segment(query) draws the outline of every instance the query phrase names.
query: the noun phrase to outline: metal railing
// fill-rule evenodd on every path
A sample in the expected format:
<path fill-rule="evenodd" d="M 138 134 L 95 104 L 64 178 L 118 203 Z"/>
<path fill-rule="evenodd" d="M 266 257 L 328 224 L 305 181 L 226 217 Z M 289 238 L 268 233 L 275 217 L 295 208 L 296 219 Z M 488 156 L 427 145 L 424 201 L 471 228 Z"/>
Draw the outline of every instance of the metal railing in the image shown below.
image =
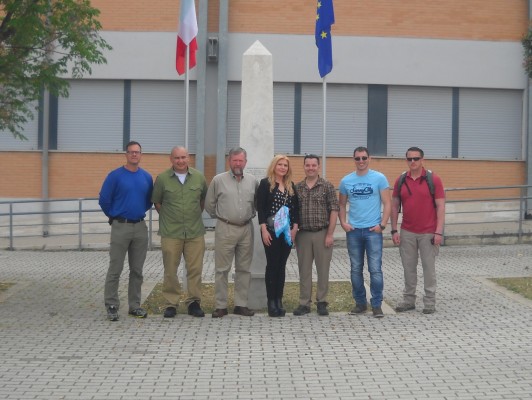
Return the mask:
<path fill-rule="evenodd" d="M 70 199 L 0 201 L 0 249 L 76 249 L 80 250 L 104 247 L 108 247 L 110 230 L 107 218 L 100 209 L 97 198 L 68 198 Z M 502 186 L 446 189 L 446 217 L 445 232 L 446 236 L 475 235 L 517 235 L 518 243 L 522 243 L 523 235 L 532 233 L 532 219 L 527 219 L 526 204 L 531 198 L 527 194 L 532 185 L 519 185 L 515 186 Z M 149 239 L 149 248 L 152 249 L 160 243 L 158 236 L 153 234 L 158 230 L 158 213 L 151 209 L 147 214 L 147 220 Z M 210 228 L 215 224 L 204 212 L 204 224 Z"/>

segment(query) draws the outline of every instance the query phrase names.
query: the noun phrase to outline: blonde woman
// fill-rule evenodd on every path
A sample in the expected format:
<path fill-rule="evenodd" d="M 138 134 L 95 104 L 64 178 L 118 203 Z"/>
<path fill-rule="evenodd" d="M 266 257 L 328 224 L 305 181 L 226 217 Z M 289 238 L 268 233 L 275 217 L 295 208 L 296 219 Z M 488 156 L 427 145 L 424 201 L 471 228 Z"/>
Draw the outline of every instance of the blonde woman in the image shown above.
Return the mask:
<path fill-rule="evenodd" d="M 286 155 L 277 155 L 272 160 L 267 170 L 267 177 L 261 180 L 257 192 L 257 208 L 261 234 L 267 260 L 265 280 L 268 303 L 268 313 L 270 317 L 283 317 L 286 312 L 282 304 L 282 299 L 284 290 L 286 263 L 291 250 L 284 237 L 284 233 L 277 238 L 272 227 L 268 225 L 268 217 L 272 217 L 284 205 L 288 206 L 290 218 L 290 232 L 292 243 L 295 239 L 299 222 L 299 205 L 298 198 L 292 178 L 292 172 L 290 161 Z"/>

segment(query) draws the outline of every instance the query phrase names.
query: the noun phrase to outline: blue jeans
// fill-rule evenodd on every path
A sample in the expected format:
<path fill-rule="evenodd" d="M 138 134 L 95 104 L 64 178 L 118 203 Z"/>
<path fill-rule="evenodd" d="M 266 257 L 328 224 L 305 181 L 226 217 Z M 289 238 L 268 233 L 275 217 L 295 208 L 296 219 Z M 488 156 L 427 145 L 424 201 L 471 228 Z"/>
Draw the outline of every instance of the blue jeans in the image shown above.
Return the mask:
<path fill-rule="evenodd" d="M 348 253 L 350 258 L 351 272 L 352 293 L 356 304 L 367 305 L 366 292 L 364 285 L 363 271 L 364 263 L 364 255 L 367 254 L 368 266 L 370 277 L 371 307 L 380 307 L 383 299 L 383 284 L 382 261 L 383 238 L 381 233 L 372 232 L 367 228 L 357 229 L 347 233 L 346 238 Z"/>

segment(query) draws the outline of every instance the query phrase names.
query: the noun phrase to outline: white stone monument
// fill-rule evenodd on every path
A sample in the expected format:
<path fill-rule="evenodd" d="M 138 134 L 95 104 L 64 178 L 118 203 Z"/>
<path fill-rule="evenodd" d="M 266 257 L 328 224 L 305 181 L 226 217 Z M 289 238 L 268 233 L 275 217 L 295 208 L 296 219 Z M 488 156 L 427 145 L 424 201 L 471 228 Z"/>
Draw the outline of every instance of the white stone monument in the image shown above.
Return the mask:
<path fill-rule="evenodd" d="M 252 174 L 259 180 L 265 177 L 267 168 L 274 155 L 273 102 L 273 71 L 272 54 L 257 40 L 243 55 L 242 72 L 241 107 L 240 144 L 248 153 L 246 171 Z M 254 224 L 255 232 L 255 242 L 253 260 L 251 271 L 251 282 L 248 301 L 249 309 L 259 309 L 265 307 L 267 302 L 264 278 L 266 263 L 266 259 L 258 225 L 258 218 L 255 218 Z"/>

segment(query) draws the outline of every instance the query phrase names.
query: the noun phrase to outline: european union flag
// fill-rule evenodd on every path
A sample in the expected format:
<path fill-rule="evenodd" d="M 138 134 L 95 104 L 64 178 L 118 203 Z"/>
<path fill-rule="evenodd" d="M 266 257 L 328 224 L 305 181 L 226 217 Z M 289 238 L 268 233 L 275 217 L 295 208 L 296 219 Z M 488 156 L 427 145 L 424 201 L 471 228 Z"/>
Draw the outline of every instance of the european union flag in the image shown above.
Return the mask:
<path fill-rule="evenodd" d="M 322 78 L 331 72 L 333 64 L 332 61 L 332 50 L 331 25 L 335 23 L 334 19 L 333 0 L 317 0 L 317 8 L 316 21 L 315 38 L 318 49 L 318 67 L 320 75 Z"/>

